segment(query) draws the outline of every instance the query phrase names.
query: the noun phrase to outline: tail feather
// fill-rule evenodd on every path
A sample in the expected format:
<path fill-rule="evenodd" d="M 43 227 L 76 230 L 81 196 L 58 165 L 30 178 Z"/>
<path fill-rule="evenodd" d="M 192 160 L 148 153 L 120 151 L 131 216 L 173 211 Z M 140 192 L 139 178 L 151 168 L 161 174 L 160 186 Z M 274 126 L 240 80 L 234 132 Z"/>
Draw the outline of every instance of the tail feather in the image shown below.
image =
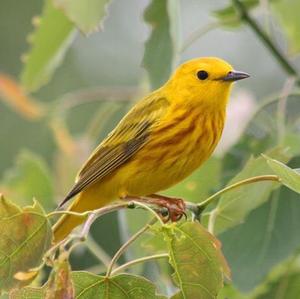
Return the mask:
<path fill-rule="evenodd" d="M 60 217 L 57 222 L 53 225 L 52 230 L 53 228 L 54 238 L 53 243 L 56 244 L 67 237 L 71 232 L 74 228 L 83 223 L 85 219 L 81 217 L 78 217 L 74 215 L 67 215 L 67 214 Z M 81 192 L 75 199 L 68 209 L 68 211 L 79 212 L 79 213 L 100 208 L 107 204 L 108 200 L 104 200 L 97 198 L 96 200 L 90 196 L 89 192 Z"/>

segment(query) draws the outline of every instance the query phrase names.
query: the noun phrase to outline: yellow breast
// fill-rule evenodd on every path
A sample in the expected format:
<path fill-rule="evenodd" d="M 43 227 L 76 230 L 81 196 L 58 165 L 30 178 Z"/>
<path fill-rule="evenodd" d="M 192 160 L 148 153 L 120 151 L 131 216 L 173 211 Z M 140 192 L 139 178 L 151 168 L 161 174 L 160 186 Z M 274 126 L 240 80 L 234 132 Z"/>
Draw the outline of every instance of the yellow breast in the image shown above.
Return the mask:
<path fill-rule="evenodd" d="M 191 110 L 181 109 L 173 118 L 172 122 L 168 121 L 164 122 L 151 133 L 148 143 L 118 172 L 117 177 L 122 177 L 123 193 L 138 196 L 155 193 L 168 188 L 185 178 L 201 165 L 211 154 L 219 141 L 222 131 L 224 123 L 225 112 L 222 110 L 214 112 L 214 116 L 200 109 Z"/>

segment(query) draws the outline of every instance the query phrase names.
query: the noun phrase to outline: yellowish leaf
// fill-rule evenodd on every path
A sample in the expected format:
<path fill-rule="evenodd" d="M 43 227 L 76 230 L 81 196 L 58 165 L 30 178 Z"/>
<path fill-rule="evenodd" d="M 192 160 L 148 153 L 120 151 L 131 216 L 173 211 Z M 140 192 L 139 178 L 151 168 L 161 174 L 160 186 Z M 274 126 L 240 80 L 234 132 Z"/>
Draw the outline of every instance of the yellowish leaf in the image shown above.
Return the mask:
<path fill-rule="evenodd" d="M 20 114 L 27 119 L 34 120 L 38 119 L 43 116 L 44 112 L 41 106 L 34 101 L 34 99 L 27 95 L 20 85 L 12 78 L 4 74 L 0 74 L 0 98 L 13 108 L 16 112 Z"/>
<path fill-rule="evenodd" d="M 19 84 L 12 78 L 5 74 L 0 74 L 0 96 L 2 100 L 12 107 L 15 111 L 24 117 L 30 120 L 35 120 L 40 118 L 43 116 L 44 112 L 40 104 L 37 103 L 32 97 L 28 96 Z"/>

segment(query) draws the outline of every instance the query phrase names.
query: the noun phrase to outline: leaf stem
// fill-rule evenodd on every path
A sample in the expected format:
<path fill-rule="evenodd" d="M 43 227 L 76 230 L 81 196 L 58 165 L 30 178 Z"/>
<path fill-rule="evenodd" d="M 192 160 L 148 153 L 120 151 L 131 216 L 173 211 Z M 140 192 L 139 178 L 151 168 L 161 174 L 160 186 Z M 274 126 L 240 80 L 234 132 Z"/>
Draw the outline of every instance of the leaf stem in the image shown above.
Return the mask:
<path fill-rule="evenodd" d="M 199 207 L 203 209 L 208 206 L 211 202 L 221 195 L 231 190 L 239 187 L 245 185 L 257 182 L 264 181 L 273 181 L 280 182 L 280 178 L 276 175 L 260 175 L 262 176 L 257 176 L 249 178 L 239 181 L 220 190 L 212 195 L 202 202 L 198 204 L 198 208 Z"/>
<path fill-rule="evenodd" d="M 170 256 L 166 253 L 161 253 L 163 254 L 158 254 L 149 256 L 136 259 L 128 262 L 120 266 L 111 272 L 111 275 L 113 275 L 131 266 L 141 263 L 151 260 L 166 258 L 167 258 Z"/>
<path fill-rule="evenodd" d="M 88 216 L 92 211 L 86 211 L 81 213 L 77 212 L 70 211 L 66 210 L 62 210 L 60 211 L 56 210 L 56 211 L 51 212 L 46 215 L 47 219 L 48 218 L 59 215 L 70 215 L 78 217 L 82 217 L 83 218 Z"/>
<path fill-rule="evenodd" d="M 240 15 L 241 20 L 242 20 L 249 25 L 249 26 L 255 33 L 269 50 L 279 63 L 286 73 L 292 76 L 296 77 L 297 84 L 300 85 L 300 82 L 299 75 L 296 69 L 295 69 L 281 52 L 281 50 L 273 43 L 269 37 L 261 28 L 258 24 L 250 15 L 244 5 L 240 0 L 232 0 L 232 2 L 234 6 Z"/>
<path fill-rule="evenodd" d="M 136 233 L 126 242 L 122 245 L 113 257 L 107 269 L 106 276 L 107 277 L 109 277 L 112 273 L 113 268 L 116 262 L 128 247 L 141 235 L 150 228 L 150 226 L 154 224 L 157 220 L 157 218 L 155 217 L 148 223 L 143 227 Z M 153 212 L 155 213 L 154 210 Z"/>

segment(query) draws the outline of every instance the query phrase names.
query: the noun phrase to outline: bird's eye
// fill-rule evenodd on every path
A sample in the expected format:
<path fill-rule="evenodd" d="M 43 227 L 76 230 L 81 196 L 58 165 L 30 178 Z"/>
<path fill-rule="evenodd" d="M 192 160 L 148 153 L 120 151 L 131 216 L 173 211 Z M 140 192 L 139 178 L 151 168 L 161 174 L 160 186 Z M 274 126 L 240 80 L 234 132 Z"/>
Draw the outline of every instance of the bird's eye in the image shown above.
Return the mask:
<path fill-rule="evenodd" d="M 202 70 L 201 70 L 197 72 L 197 75 L 198 79 L 203 80 L 207 79 L 208 77 L 208 73 L 206 71 Z"/>

